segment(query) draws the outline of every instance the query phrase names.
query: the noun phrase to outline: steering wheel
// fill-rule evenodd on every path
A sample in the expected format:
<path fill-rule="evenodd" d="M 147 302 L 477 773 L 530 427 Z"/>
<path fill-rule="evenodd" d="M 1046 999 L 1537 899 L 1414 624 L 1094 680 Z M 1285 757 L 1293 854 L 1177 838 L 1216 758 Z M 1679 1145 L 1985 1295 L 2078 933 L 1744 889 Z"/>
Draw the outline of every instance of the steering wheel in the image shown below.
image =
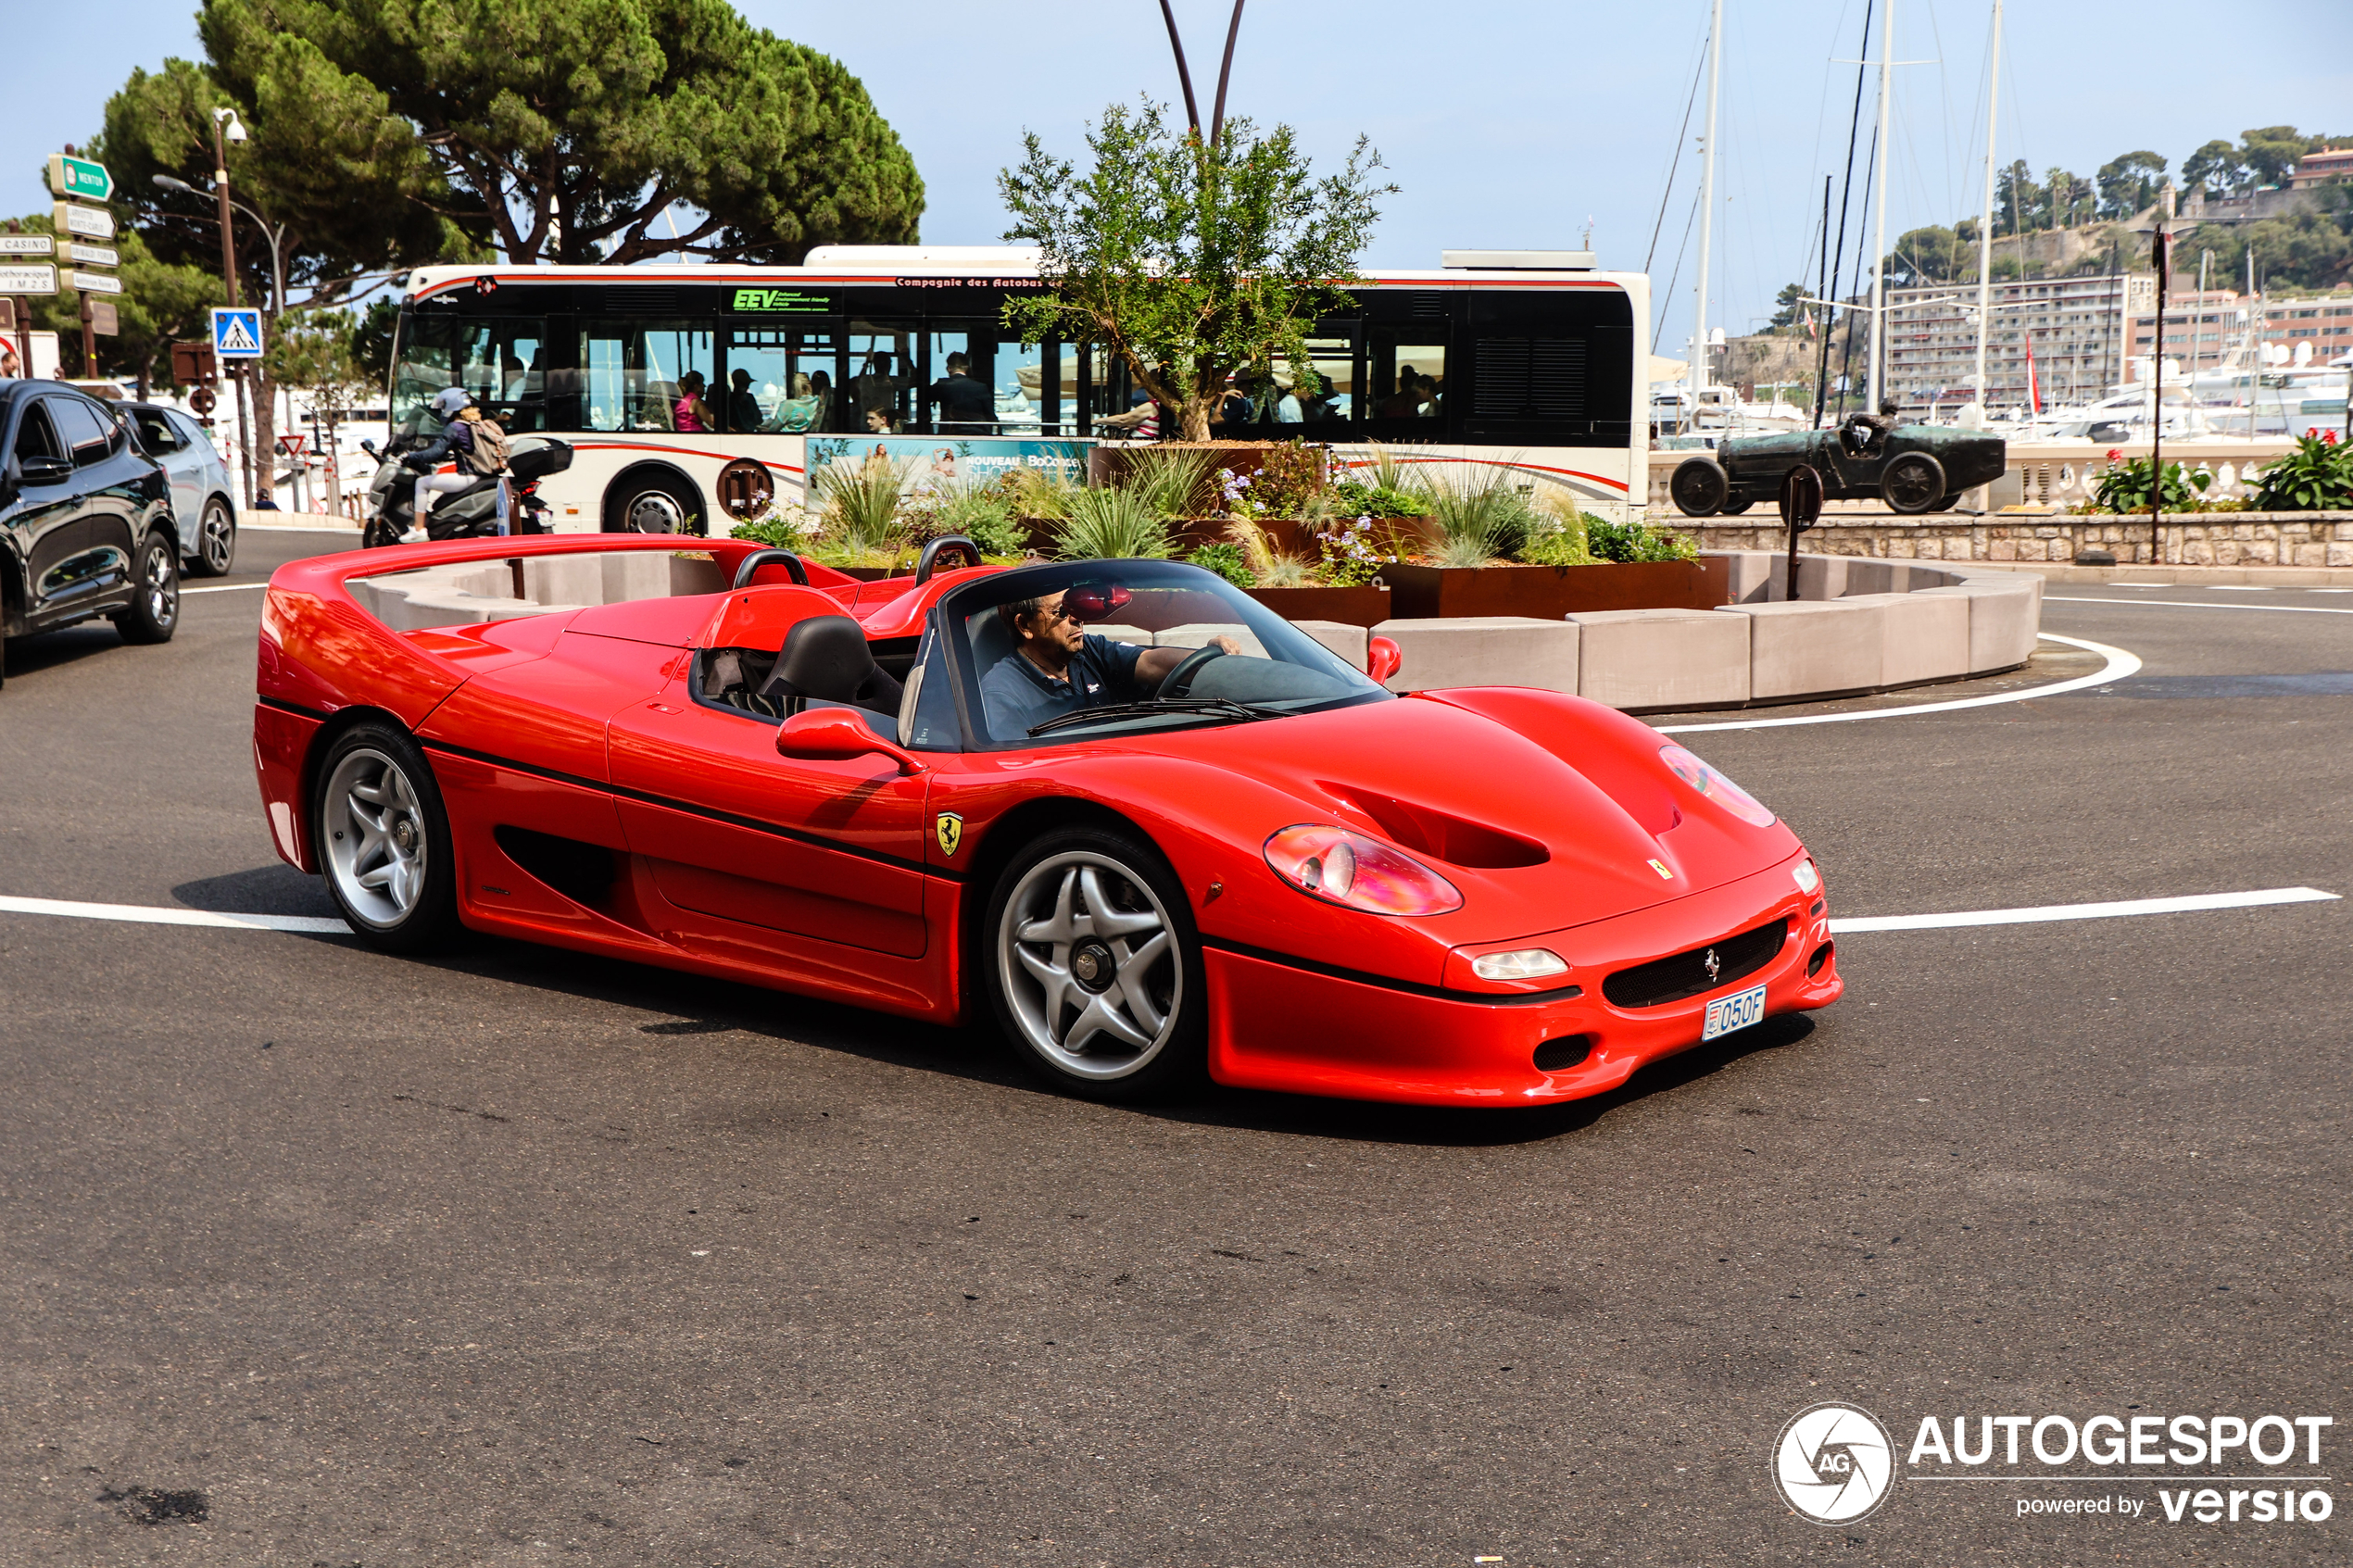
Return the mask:
<path fill-rule="evenodd" d="M 937 568 L 938 559 L 944 554 L 962 555 L 964 567 L 977 567 L 984 564 L 980 549 L 975 542 L 964 536 L 948 535 L 933 539 L 925 545 L 919 556 L 913 573 L 913 585 L 919 587 L 930 579 Z"/>
<path fill-rule="evenodd" d="M 1192 651 L 1180 660 L 1163 680 L 1154 694 L 1155 700 L 1184 696 L 1201 670 L 1213 659 L 1222 656 L 1225 650 L 1212 645 Z"/>
<path fill-rule="evenodd" d="M 738 566 L 732 585 L 732 589 L 741 589 L 750 584 L 759 569 L 764 565 L 780 563 L 786 565 L 794 583 L 805 586 L 810 584 L 805 564 L 798 555 L 777 548 L 763 548 L 748 555 Z"/>

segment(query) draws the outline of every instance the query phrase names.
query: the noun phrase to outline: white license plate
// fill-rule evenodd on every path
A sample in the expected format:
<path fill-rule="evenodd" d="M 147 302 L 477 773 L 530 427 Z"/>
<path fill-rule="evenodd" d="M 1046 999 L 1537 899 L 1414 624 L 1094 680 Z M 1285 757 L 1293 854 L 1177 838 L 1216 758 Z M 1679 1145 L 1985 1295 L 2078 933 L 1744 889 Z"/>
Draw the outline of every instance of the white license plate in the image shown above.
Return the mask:
<path fill-rule="evenodd" d="M 1752 1025 L 1761 1021 L 1765 1015 L 1767 986 L 1760 985 L 1748 990 L 1711 1002 L 1706 1009 L 1702 1041 L 1710 1040 Z"/>

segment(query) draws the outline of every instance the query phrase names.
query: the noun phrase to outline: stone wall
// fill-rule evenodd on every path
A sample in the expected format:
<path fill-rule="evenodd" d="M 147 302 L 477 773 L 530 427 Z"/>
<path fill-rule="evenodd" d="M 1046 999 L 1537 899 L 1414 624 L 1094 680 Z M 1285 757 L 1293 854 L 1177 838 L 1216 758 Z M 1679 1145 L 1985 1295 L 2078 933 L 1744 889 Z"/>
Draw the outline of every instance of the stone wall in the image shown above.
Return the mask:
<path fill-rule="evenodd" d="M 1819 526 L 1802 534 L 1802 549 L 1814 554 L 1886 558 L 1994 562 L 2070 562 L 2086 548 L 2109 551 L 2120 565 L 2150 563 L 2150 520 L 2109 515 L 2019 514 L 1920 521 L 1882 517 L 1849 521 L 1830 513 Z M 2353 567 L 2353 512 L 2335 512 L 2169 514 L 2162 525 L 2162 565 Z M 1670 525 L 1696 536 L 1705 551 L 1786 549 L 1786 531 L 1776 517 L 1759 508 L 1738 519 L 1673 519 Z"/>

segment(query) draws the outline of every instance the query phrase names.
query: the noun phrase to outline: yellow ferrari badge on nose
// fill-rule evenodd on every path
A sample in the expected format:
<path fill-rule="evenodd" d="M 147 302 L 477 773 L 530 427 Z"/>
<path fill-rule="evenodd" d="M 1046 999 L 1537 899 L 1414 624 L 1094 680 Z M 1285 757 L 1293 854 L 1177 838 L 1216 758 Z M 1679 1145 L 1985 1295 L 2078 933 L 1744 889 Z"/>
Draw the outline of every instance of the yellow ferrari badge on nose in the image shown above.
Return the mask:
<path fill-rule="evenodd" d="M 937 817 L 935 826 L 937 840 L 943 856 L 952 858 L 960 846 L 963 827 L 963 819 L 957 813 L 942 812 Z"/>
<path fill-rule="evenodd" d="M 1673 880 L 1674 873 L 1667 865 L 1657 859 L 1651 859 L 1648 862 L 1649 866 L 1663 879 Z"/>

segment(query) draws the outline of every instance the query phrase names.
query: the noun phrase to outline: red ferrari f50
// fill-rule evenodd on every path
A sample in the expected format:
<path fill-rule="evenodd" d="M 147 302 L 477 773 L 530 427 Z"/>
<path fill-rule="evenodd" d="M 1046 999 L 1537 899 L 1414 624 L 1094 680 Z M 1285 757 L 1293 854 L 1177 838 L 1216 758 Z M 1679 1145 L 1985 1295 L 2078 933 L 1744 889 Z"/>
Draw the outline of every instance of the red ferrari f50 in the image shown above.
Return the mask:
<path fill-rule="evenodd" d="M 414 951 L 468 928 L 739 980 L 949 1024 L 988 1011 L 1037 1068 L 1079 1093 L 1128 1095 L 1193 1079 L 1303 1093 L 1449 1105 L 1526 1106 L 1607 1091 L 1648 1060 L 1841 993 L 1818 873 L 1794 834 L 1718 772 L 1639 721 L 1578 697 L 1508 686 L 1396 695 L 1211 573 L 1164 561 L 937 569 L 960 542 L 940 541 L 910 576 L 869 583 L 749 543 L 589 535 L 484 540 L 313 558 L 274 574 L 260 631 L 254 754 L 279 853 L 326 882 L 356 932 L 381 948 Z"/>

